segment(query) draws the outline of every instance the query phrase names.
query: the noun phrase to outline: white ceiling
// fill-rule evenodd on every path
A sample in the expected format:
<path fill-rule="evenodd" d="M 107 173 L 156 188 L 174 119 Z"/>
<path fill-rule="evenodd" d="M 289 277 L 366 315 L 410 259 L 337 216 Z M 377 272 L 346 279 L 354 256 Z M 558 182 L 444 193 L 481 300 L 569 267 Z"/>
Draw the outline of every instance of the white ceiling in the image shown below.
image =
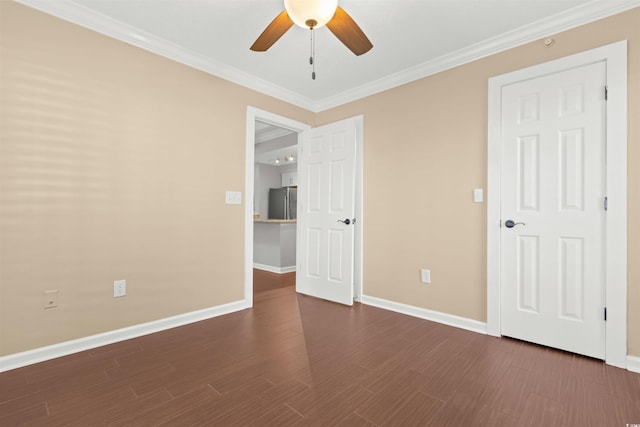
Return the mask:
<path fill-rule="evenodd" d="M 249 47 L 262 31 L 283 8 L 283 0 L 17 0 L 25 4 L 208 72 L 313 111 L 319 111 L 384 90 L 517 45 L 544 38 L 559 31 L 639 6 L 640 0 L 342 0 L 338 3 L 352 16 L 373 43 L 374 49 L 357 58 L 324 27 L 316 30 L 316 80 L 312 81 L 309 61 L 309 31 L 294 26 L 265 53 L 250 52 Z"/>

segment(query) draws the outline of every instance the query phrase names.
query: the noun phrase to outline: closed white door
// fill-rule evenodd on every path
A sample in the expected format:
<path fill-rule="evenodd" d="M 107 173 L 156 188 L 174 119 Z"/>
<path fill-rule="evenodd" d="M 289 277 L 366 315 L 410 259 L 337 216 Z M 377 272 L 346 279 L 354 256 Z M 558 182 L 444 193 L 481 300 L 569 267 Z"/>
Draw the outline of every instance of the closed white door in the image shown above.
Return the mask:
<path fill-rule="evenodd" d="M 601 62 L 505 86 L 502 91 L 501 262 L 501 332 L 505 335 L 601 359 L 605 357 L 605 303 L 604 238 L 606 145 L 605 140 L 605 64 Z"/>
<path fill-rule="evenodd" d="M 310 130 L 303 138 L 301 151 L 299 157 L 298 186 L 298 240 L 296 286 L 298 292 L 348 305 L 353 305 L 354 250 L 355 190 L 356 119 L 349 119 Z"/>

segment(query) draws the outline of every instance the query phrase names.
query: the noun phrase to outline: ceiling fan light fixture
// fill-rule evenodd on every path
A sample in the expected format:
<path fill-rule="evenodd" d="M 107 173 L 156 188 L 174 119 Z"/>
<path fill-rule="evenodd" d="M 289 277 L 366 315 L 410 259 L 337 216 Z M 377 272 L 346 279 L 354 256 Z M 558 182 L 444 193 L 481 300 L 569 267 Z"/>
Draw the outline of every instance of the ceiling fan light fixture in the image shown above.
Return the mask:
<path fill-rule="evenodd" d="M 284 0 L 284 5 L 287 12 L 292 21 L 297 25 L 303 28 L 307 29 L 311 28 L 316 29 L 326 25 L 333 17 L 336 11 L 338 4 L 338 0 Z"/>

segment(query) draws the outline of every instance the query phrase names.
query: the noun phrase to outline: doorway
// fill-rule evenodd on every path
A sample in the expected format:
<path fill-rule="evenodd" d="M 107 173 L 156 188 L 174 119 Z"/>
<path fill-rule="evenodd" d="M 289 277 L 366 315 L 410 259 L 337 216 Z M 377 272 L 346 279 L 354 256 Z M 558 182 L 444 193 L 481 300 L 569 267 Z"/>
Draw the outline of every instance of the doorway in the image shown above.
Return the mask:
<path fill-rule="evenodd" d="M 255 125 L 254 166 L 254 189 L 253 206 L 254 226 L 253 275 L 254 297 L 261 292 L 266 292 L 285 287 L 295 287 L 297 218 L 296 208 L 298 156 L 298 133 L 272 124 L 256 120 Z"/>
<path fill-rule="evenodd" d="M 521 151 L 514 154 L 521 169 L 530 165 L 532 181 L 527 184 L 525 175 L 509 175 L 509 148 L 506 142 L 509 127 L 502 113 L 507 110 L 505 95 L 509 87 L 528 86 L 523 82 L 543 81 L 595 64 L 601 64 L 604 83 L 598 90 L 604 104 L 602 163 L 602 195 L 588 195 L 588 189 L 572 187 L 573 194 L 558 192 L 550 196 L 549 213 L 539 212 L 530 219 L 532 227 L 535 221 L 559 223 L 548 218 L 562 210 L 561 195 L 600 197 L 600 202 L 594 212 L 596 223 L 601 220 L 603 229 L 599 238 L 602 243 L 602 251 L 596 255 L 602 262 L 600 277 L 595 286 L 595 302 L 588 307 L 590 317 L 596 317 L 602 328 L 604 346 L 603 353 L 594 355 L 615 366 L 626 367 L 626 331 L 627 327 L 626 304 L 626 142 L 626 41 L 617 43 L 490 79 L 489 85 L 488 194 L 488 224 L 487 329 L 489 334 L 497 336 L 512 333 L 503 321 L 513 314 L 512 307 L 507 307 L 505 297 L 511 293 L 513 304 L 522 306 L 520 312 L 535 312 L 536 308 L 546 304 L 552 306 L 550 315 L 558 317 L 564 313 L 548 299 L 563 297 L 563 293 L 553 288 L 547 296 L 534 285 L 541 280 L 530 267 L 530 275 L 519 274 L 526 270 L 522 257 L 532 261 L 528 266 L 536 266 L 537 243 L 543 241 L 533 232 L 514 233 L 513 227 L 529 227 L 525 225 L 507 223 L 508 215 L 526 215 L 540 200 L 531 197 L 541 194 L 537 188 L 545 184 L 534 174 L 543 172 L 538 163 L 530 163 L 542 150 L 537 148 L 534 139 L 521 138 Z M 581 316 L 583 298 L 579 289 L 585 279 L 583 238 L 568 238 L 564 228 L 557 233 L 549 248 L 558 249 L 560 261 L 564 252 L 565 265 L 572 268 L 571 274 L 563 276 L 556 269 L 549 277 L 554 281 L 574 284 L 568 293 L 574 301 L 564 317 L 571 322 L 578 323 L 569 317 Z M 579 139 L 564 138 L 557 128 L 552 137 L 551 155 L 565 156 L 573 152 L 571 148 L 580 149 Z M 531 341 L 562 348 L 555 329 L 547 327 L 533 333 L 538 335 Z M 512 210 L 504 189 L 512 186 L 516 192 L 527 186 L 531 192 Z M 570 79 L 550 91 L 556 94 L 575 89 L 580 91 L 587 86 Z M 522 107 L 526 97 L 535 103 L 541 97 L 532 90 L 522 93 L 518 101 Z M 562 162 L 552 160 L 552 168 L 560 171 Z M 549 107 L 557 112 L 559 105 L 556 98 Z M 583 172 L 572 167 L 573 175 L 584 177 Z M 582 102 L 572 95 L 575 107 L 583 106 Z M 572 124 L 562 128 L 568 131 L 580 128 Z M 543 110 L 537 107 L 528 110 L 534 115 Z M 576 151 L 574 159 L 584 159 L 583 154 Z M 570 199 L 571 205 L 581 204 L 582 200 Z M 523 156 L 528 146 L 531 157 Z M 517 265 L 515 276 L 508 272 Z M 525 327 L 537 328 L 536 321 Z M 510 323 L 526 322 L 518 318 Z M 579 180 L 573 179 L 571 185 L 579 184 Z M 531 131 L 528 135 L 535 136 L 537 132 Z M 535 298 L 546 298 L 542 302 Z"/>
<path fill-rule="evenodd" d="M 255 144 L 256 122 L 264 123 L 296 133 L 298 140 L 298 150 L 303 144 L 303 139 L 308 136 L 312 128 L 309 125 L 249 106 L 247 110 L 246 133 L 245 215 L 245 296 L 244 300 L 246 308 L 253 306 L 254 227 L 254 212 Z M 363 183 L 363 117 L 352 118 L 356 131 L 355 194 L 355 213 L 354 217 L 358 219 L 357 223 L 353 224 L 356 236 L 353 243 L 353 293 L 355 301 L 360 301 L 362 294 L 362 271 L 363 211 L 362 195 Z M 295 244 L 298 252 L 299 245 Z"/>

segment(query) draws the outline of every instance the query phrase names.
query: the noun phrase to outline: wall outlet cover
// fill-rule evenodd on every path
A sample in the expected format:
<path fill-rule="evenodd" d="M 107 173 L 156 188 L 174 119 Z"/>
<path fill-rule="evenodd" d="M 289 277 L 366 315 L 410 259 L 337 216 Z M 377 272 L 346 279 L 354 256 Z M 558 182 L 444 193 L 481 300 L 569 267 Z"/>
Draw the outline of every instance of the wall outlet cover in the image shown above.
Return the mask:
<path fill-rule="evenodd" d="M 47 290 L 49 291 L 44 291 L 44 298 L 43 305 L 45 309 L 50 308 L 54 308 L 58 306 L 58 296 L 59 298 L 58 290 Z"/>

